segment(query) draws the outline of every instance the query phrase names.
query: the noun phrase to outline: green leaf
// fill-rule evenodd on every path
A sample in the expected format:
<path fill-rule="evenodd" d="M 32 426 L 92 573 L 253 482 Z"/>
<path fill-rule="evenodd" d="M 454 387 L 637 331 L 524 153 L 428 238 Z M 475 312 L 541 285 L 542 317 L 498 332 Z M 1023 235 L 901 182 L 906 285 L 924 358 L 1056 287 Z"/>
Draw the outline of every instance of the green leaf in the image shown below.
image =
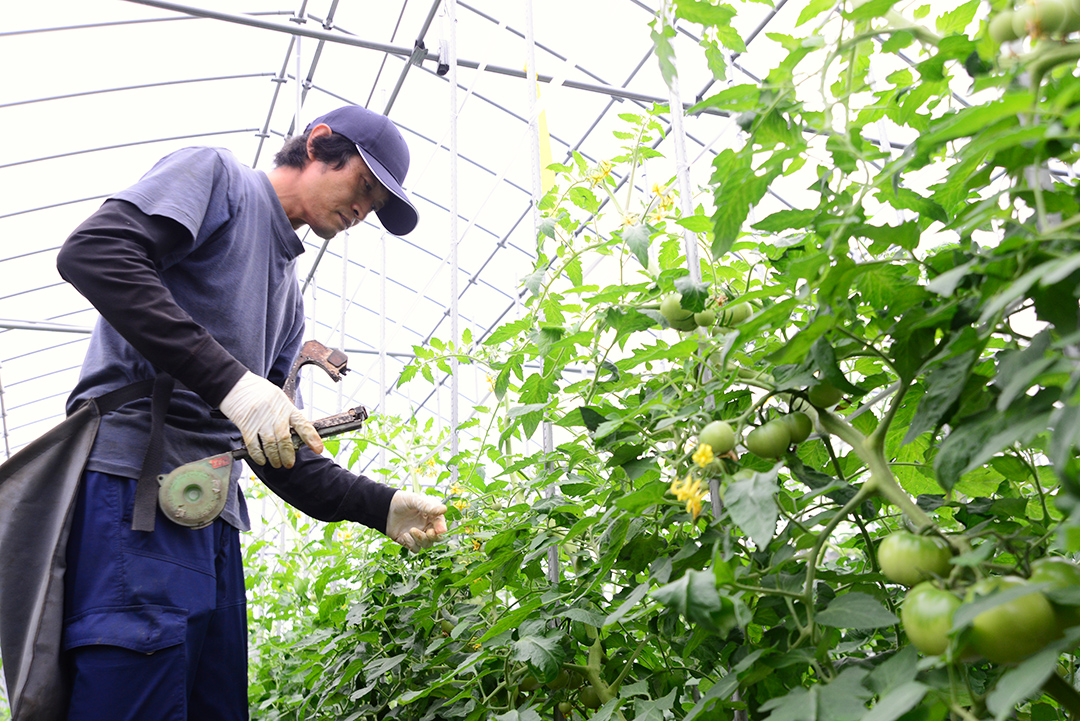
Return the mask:
<path fill-rule="evenodd" d="M 847 394 L 856 395 L 864 395 L 866 391 L 848 381 L 846 376 L 840 368 L 837 362 L 834 349 L 826 337 L 820 337 L 813 344 L 811 348 L 811 355 L 815 365 L 821 373 L 822 377 L 838 389 Z"/>
<path fill-rule="evenodd" d="M 858 721 L 865 712 L 865 703 L 873 696 L 863 683 L 868 673 L 866 669 L 850 666 L 843 669 L 840 674 L 827 684 L 820 687 L 818 718 L 822 721 Z"/>
<path fill-rule="evenodd" d="M 599 626 L 602 627 L 607 627 L 617 622 L 633 609 L 649 592 L 650 584 L 647 582 L 639 584 L 624 601 L 620 604 L 618 608 L 608 615 Z"/>
<path fill-rule="evenodd" d="M 918 653 L 913 645 L 904 646 L 893 656 L 871 671 L 870 680 L 872 687 L 878 695 L 883 697 L 899 687 L 915 681 L 918 673 Z"/>
<path fill-rule="evenodd" d="M 774 233 L 789 229 L 802 229 L 808 227 L 811 223 L 821 212 L 817 209 L 802 210 L 798 209 L 785 209 L 772 214 L 754 224 L 752 228 L 766 232 Z"/>
<path fill-rule="evenodd" d="M 753 472 L 750 476 L 732 481 L 727 487 L 723 494 L 724 505 L 732 519 L 742 532 L 749 536 L 759 550 L 763 550 L 772 538 L 775 531 L 779 510 L 775 500 L 779 465 L 765 472 Z"/>
<path fill-rule="evenodd" d="M 643 487 L 634 492 L 619 498 L 615 501 L 615 506 L 634 513 L 639 513 L 647 508 L 664 503 L 666 489 L 663 484 L 655 483 L 645 483 Z"/>
<path fill-rule="evenodd" d="M 696 214 L 691 216 L 676 219 L 676 223 L 680 226 L 695 233 L 705 233 L 711 231 L 712 227 L 712 221 L 703 215 Z"/>
<path fill-rule="evenodd" d="M 516 609 L 505 614 L 479 639 L 481 643 L 495 637 L 508 630 L 517 628 L 521 623 L 525 619 L 544 603 L 543 599 L 539 597 L 531 597 Z M 505 560 L 494 559 L 496 566 L 505 564 Z"/>
<path fill-rule="evenodd" d="M 601 614 L 584 609 L 576 608 L 569 608 L 554 615 L 557 617 L 563 617 L 592 626 L 596 628 L 602 628 L 605 624 L 605 617 Z"/>
<path fill-rule="evenodd" d="M 622 239 L 643 267 L 648 267 L 649 261 L 649 257 L 648 250 L 651 237 L 651 233 L 648 227 L 639 223 L 628 228 L 622 232 Z"/>
<path fill-rule="evenodd" d="M 929 688 L 924 684 L 917 681 L 911 680 L 894 687 L 887 695 L 883 696 L 871 710 L 862 717 L 862 721 L 895 721 L 913 709 L 925 696 Z"/>
<path fill-rule="evenodd" d="M 937 427 L 948 420 L 947 415 L 959 399 L 965 387 L 966 380 L 978 356 L 978 351 L 973 349 L 956 357 L 947 360 L 926 375 L 926 392 L 920 400 L 918 409 L 900 445 L 906 445 L 922 434 Z"/>
<path fill-rule="evenodd" d="M 1045 390 L 1032 397 L 1024 396 L 1004 413 L 992 412 L 983 412 L 954 428 L 942 444 L 933 464 L 939 481 L 945 490 L 951 489 L 963 474 L 981 466 L 1002 450 L 1021 440 L 1027 440 L 1046 430 L 1053 405 L 1058 396 L 1055 390 Z"/>
<path fill-rule="evenodd" d="M 515 709 L 493 717 L 495 721 L 542 721 L 542 717 L 534 708 L 526 706 L 520 709 Z"/>
<path fill-rule="evenodd" d="M 654 44 L 656 57 L 665 83 L 670 88 L 674 79 L 677 75 L 674 59 L 675 53 L 670 41 L 675 35 L 674 29 L 664 23 L 659 31 L 654 28 L 649 34 Z"/>
<path fill-rule="evenodd" d="M 779 349 L 767 357 L 767 361 L 777 366 L 802 362 L 806 356 L 820 339 L 822 335 L 832 328 L 836 323 L 836 317 L 830 314 L 821 314 L 807 326 L 802 329 L 792 338 Z"/>
<path fill-rule="evenodd" d="M 946 298 L 951 297 L 959 283 L 968 275 L 971 268 L 975 266 L 978 260 L 973 260 L 955 267 L 941 274 L 926 284 L 927 290 Z"/>
<path fill-rule="evenodd" d="M 714 574 L 710 571 L 698 571 L 691 568 L 680 578 L 652 591 L 652 598 L 673 611 L 677 612 L 692 622 L 702 625 L 708 630 L 725 636 L 737 625 L 733 602 L 727 598 L 721 598 L 716 588 Z"/>
<path fill-rule="evenodd" d="M 560 645 L 557 636 L 543 636 L 527 635 L 512 643 L 512 659 L 522 663 L 527 663 L 537 670 L 544 679 L 552 679 L 561 667 L 566 655 L 565 651 Z"/>
<path fill-rule="evenodd" d="M 674 284 L 675 288 L 681 295 L 680 305 L 685 310 L 693 312 L 703 311 L 709 299 L 709 291 L 710 283 L 694 281 L 688 276 L 683 276 L 675 279 Z"/>
<path fill-rule="evenodd" d="M 849 592 L 835 598 L 828 607 L 817 615 L 817 621 L 824 625 L 838 628 L 855 629 L 869 629 L 889 626 L 899 623 L 899 619 L 881 605 L 882 604 L 870 595 L 858 592 Z"/>
<path fill-rule="evenodd" d="M 1042 686 L 1055 671 L 1062 649 L 1055 643 L 1027 659 L 1015 668 L 1008 671 L 1002 676 L 987 697 L 987 707 L 994 715 L 995 721 L 1001 721 L 1011 715 L 1021 703 L 1041 692 Z"/>
<path fill-rule="evenodd" d="M 709 688 L 691 710 L 684 718 L 684 721 L 694 721 L 699 715 L 706 711 L 718 701 L 726 700 L 737 690 L 739 685 L 737 673 L 731 673 L 721 678 Z"/>
<path fill-rule="evenodd" d="M 539 296 L 540 290 L 542 286 L 546 272 L 546 266 L 536 270 L 522 279 L 523 286 L 534 296 Z"/>
<path fill-rule="evenodd" d="M 730 24 L 735 15 L 735 9 L 726 4 L 714 4 L 704 0 L 677 0 L 675 7 L 676 16 L 691 22 L 702 24 L 707 27 L 726 26 Z"/>
<path fill-rule="evenodd" d="M 937 20 L 936 26 L 939 33 L 945 35 L 963 32 L 973 19 L 981 0 L 970 0 L 950 11 L 943 13 Z"/>
<path fill-rule="evenodd" d="M 671 716 L 670 710 L 673 708 L 677 689 L 672 689 L 667 695 L 661 698 L 653 700 L 635 700 L 634 707 L 634 714 L 633 718 L 637 721 L 667 721 Z"/>
<path fill-rule="evenodd" d="M 867 2 L 858 4 L 854 7 L 852 11 L 843 13 L 844 17 L 853 20 L 865 20 L 883 16 L 889 10 L 896 4 L 897 0 L 868 0 Z"/>
<path fill-rule="evenodd" d="M 819 15 L 824 11 L 832 9 L 836 4 L 834 0 L 810 0 L 802 10 L 797 19 L 795 25 L 797 27 Z"/>
<path fill-rule="evenodd" d="M 711 250 L 713 258 L 720 258 L 729 251 L 737 238 L 752 206 L 759 202 L 774 179 L 783 172 L 783 163 L 788 155 L 778 152 L 773 154 L 766 162 L 762 173 L 754 172 L 752 148 L 748 147 L 736 152 L 727 148 L 714 158 L 712 179 L 717 207 L 712 217 L 714 225 L 714 236 Z M 795 154 L 798 150 L 788 150 L 789 154 Z"/>
<path fill-rule="evenodd" d="M 759 711 L 771 711 L 764 721 L 818 721 L 817 707 L 820 686 L 814 685 L 809 688 L 794 687 L 787 694 L 781 697 L 772 698 L 761 705 Z"/>
<path fill-rule="evenodd" d="M 757 85 L 749 84 L 739 84 L 725 89 L 699 102 L 687 110 L 687 115 L 692 115 L 707 109 L 715 109 L 735 113 L 751 110 L 757 107 L 760 95 L 760 89 Z"/>

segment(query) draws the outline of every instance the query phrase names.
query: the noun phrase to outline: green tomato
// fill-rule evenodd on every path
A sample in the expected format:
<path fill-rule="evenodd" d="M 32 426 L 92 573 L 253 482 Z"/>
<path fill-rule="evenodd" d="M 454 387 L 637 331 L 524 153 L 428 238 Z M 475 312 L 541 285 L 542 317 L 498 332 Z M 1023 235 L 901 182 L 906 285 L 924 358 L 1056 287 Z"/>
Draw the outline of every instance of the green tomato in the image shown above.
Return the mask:
<path fill-rule="evenodd" d="M 601 701 L 597 692 L 592 686 L 586 686 L 581 689 L 578 698 L 582 705 L 591 710 L 598 709 L 601 705 Z"/>
<path fill-rule="evenodd" d="M 1049 591 L 1080 587 L 1080 566 L 1067 559 L 1059 557 L 1046 557 L 1033 562 L 1029 579 L 1033 583 L 1047 583 Z M 1048 597 L 1054 610 L 1058 625 L 1062 629 L 1080 624 L 1080 606 L 1064 604 L 1055 602 L 1051 593 Z"/>
<path fill-rule="evenodd" d="M 1068 12 L 1065 0 L 1038 0 L 1032 6 L 1034 10 L 1034 24 L 1041 36 L 1057 36 L 1065 25 L 1068 19 Z"/>
<path fill-rule="evenodd" d="M 707 309 L 692 315 L 696 326 L 703 327 L 710 327 L 716 322 L 717 314 L 714 309 Z"/>
<path fill-rule="evenodd" d="M 938 588 L 931 582 L 925 581 L 915 586 L 906 593 L 901 609 L 901 622 L 909 640 L 918 650 L 927 655 L 940 655 L 949 647 L 949 633 L 952 627 L 954 612 L 962 603 L 960 598 L 949 591 Z"/>
<path fill-rule="evenodd" d="M 531 675 L 526 675 L 521 681 L 518 688 L 522 691 L 529 692 L 534 691 L 540 687 L 540 683 L 538 679 Z"/>
<path fill-rule="evenodd" d="M 1006 10 L 997 14 L 989 21 L 988 28 L 988 33 L 991 39 L 999 45 L 1019 39 L 1020 35 L 1017 34 L 1013 26 L 1013 22 L 1015 14 L 1013 10 Z"/>
<path fill-rule="evenodd" d="M 1026 37 L 1034 28 L 1035 16 L 1035 8 L 1030 5 L 1023 5 L 1014 11 L 1012 17 L 1012 25 L 1013 31 L 1018 38 Z"/>
<path fill-rule="evenodd" d="M 884 538 L 879 544 L 877 554 L 878 562 L 882 572 L 889 580 L 910 587 L 931 578 L 947 576 L 951 569 L 951 550 L 945 541 L 937 537 L 921 536 L 905 531 L 897 531 Z"/>
<path fill-rule="evenodd" d="M 668 295 L 661 301 L 659 310 L 662 316 L 670 323 L 673 321 L 684 321 L 693 317 L 693 312 L 682 309 L 681 302 L 682 294 L 675 292 Z"/>
<path fill-rule="evenodd" d="M 1066 19 L 1060 31 L 1063 36 L 1080 30 L 1080 0 L 1066 0 Z"/>
<path fill-rule="evenodd" d="M 739 325 L 752 315 L 753 311 L 753 306 L 747 302 L 740 302 L 742 303 L 731 304 L 721 308 L 718 315 L 718 323 L 722 326 L 729 327 Z"/>
<path fill-rule="evenodd" d="M 1040 650 L 1059 635 L 1053 608 L 1045 596 L 1036 590 L 1020 597 L 993 607 L 975 616 L 971 623 L 970 643 L 973 650 L 992 662 L 1001 663 L 1015 663 Z M 966 595 L 965 600 L 969 602 L 992 593 L 1029 585 L 1025 579 L 1013 576 L 986 578 L 974 584 Z"/>
<path fill-rule="evenodd" d="M 706 444 L 710 446 L 714 455 L 722 455 L 731 451 L 735 446 L 735 437 L 733 429 L 727 422 L 720 420 L 714 420 L 703 427 L 699 433 L 698 438 L 700 444 Z"/>
<path fill-rule="evenodd" d="M 572 712 L 573 707 L 571 703 L 567 701 L 559 702 L 558 707 L 561 713 L 564 717 L 568 715 Z"/>
<path fill-rule="evenodd" d="M 829 382 L 825 381 L 821 381 L 809 388 L 807 393 L 808 399 L 813 406 L 828 409 L 838 404 L 843 397 L 843 393 Z"/>
<path fill-rule="evenodd" d="M 781 416 L 779 420 L 787 426 L 791 437 L 791 443 L 796 444 L 803 442 L 809 437 L 813 429 L 812 423 L 810 419 L 805 413 L 799 411 Z"/>
<path fill-rule="evenodd" d="M 546 684 L 547 688 L 551 690 L 559 690 L 564 688 L 569 684 L 570 678 L 569 672 L 565 669 L 560 669 L 556 677 Z"/>
<path fill-rule="evenodd" d="M 760 457 L 768 459 L 778 458 L 784 455 L 791 443 L 791 435 L 786 424 L 778 420 L 772 420 L 749 432 L 744 443 L 747 449 L 752 453 Z"/>
<path fill-rule="evenodd" d="M 698 326 L 694 320 L 693 313 L 689 317 L 682 319 L 677 319 L 669 320 L 669 325 L 674 328 L 680 331 L 687 332 L 695 330 Z"/>

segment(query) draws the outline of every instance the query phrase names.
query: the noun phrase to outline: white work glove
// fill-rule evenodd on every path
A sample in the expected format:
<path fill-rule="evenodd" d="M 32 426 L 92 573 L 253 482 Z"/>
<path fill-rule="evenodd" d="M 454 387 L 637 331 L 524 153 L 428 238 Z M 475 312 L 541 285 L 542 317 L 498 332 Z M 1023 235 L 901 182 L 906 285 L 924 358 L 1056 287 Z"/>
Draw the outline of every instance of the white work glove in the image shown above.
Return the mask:
<path fill-rule="evenodd" d="M 315 428 L 294 405 L 280 388 L 271 382 L 248 371 L 238 381 L 221 402 L 220 409 L 240 430 L 248 453 L 253 462 L 262 465 L 269 461 L 274 468 L 284 467 L 291 468 L 295 461 L 295 451 L 291 437 L 292 429 L 315 453 L 323 453 L 323 443 Z"/>
<path fill-rule="evenodd" d="M 408 491 L 397 491 L 392 498 L 386 524 L 386 535 L 411 551 L 415 551 L 432 546 L 447 530 L 445 519 L 446 506 L 432 497 Z"/>

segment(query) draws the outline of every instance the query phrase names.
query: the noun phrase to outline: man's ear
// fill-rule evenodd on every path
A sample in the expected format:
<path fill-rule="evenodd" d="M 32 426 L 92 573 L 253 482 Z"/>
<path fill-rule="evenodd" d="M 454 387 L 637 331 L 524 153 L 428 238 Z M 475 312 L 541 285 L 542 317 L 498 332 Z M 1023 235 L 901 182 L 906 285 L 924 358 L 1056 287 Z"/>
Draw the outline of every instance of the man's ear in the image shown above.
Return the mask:
<path fill-rule="evenodd" d="M 314 160 L 313 140 L 318 137 L 328 136 L 332 134 L 332 130 L 327 124 L 319 124 L 314 126 L 309 133 L 307 141 L 307 153 L 309 160 Z"/>

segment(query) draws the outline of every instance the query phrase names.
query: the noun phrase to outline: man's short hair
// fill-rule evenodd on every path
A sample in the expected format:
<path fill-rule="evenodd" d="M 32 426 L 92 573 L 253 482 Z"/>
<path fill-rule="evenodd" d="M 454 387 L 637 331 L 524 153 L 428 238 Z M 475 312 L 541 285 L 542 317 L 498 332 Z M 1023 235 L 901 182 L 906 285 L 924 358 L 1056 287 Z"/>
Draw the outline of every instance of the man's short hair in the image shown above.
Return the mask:
<path fill-rule="evenodd" d="M 346 166 L 352 157 L 358 156 L 359 152 L 354 142 L 343 135 L 336 133 L 315 138 L 312 145 L 315 160 L 323 162 L 337 170 Z M 274 157 L 275 167 L 288 167 L 303 169 L 308 163 L 307 141 L 310 133 L 290 137 Z"/>

